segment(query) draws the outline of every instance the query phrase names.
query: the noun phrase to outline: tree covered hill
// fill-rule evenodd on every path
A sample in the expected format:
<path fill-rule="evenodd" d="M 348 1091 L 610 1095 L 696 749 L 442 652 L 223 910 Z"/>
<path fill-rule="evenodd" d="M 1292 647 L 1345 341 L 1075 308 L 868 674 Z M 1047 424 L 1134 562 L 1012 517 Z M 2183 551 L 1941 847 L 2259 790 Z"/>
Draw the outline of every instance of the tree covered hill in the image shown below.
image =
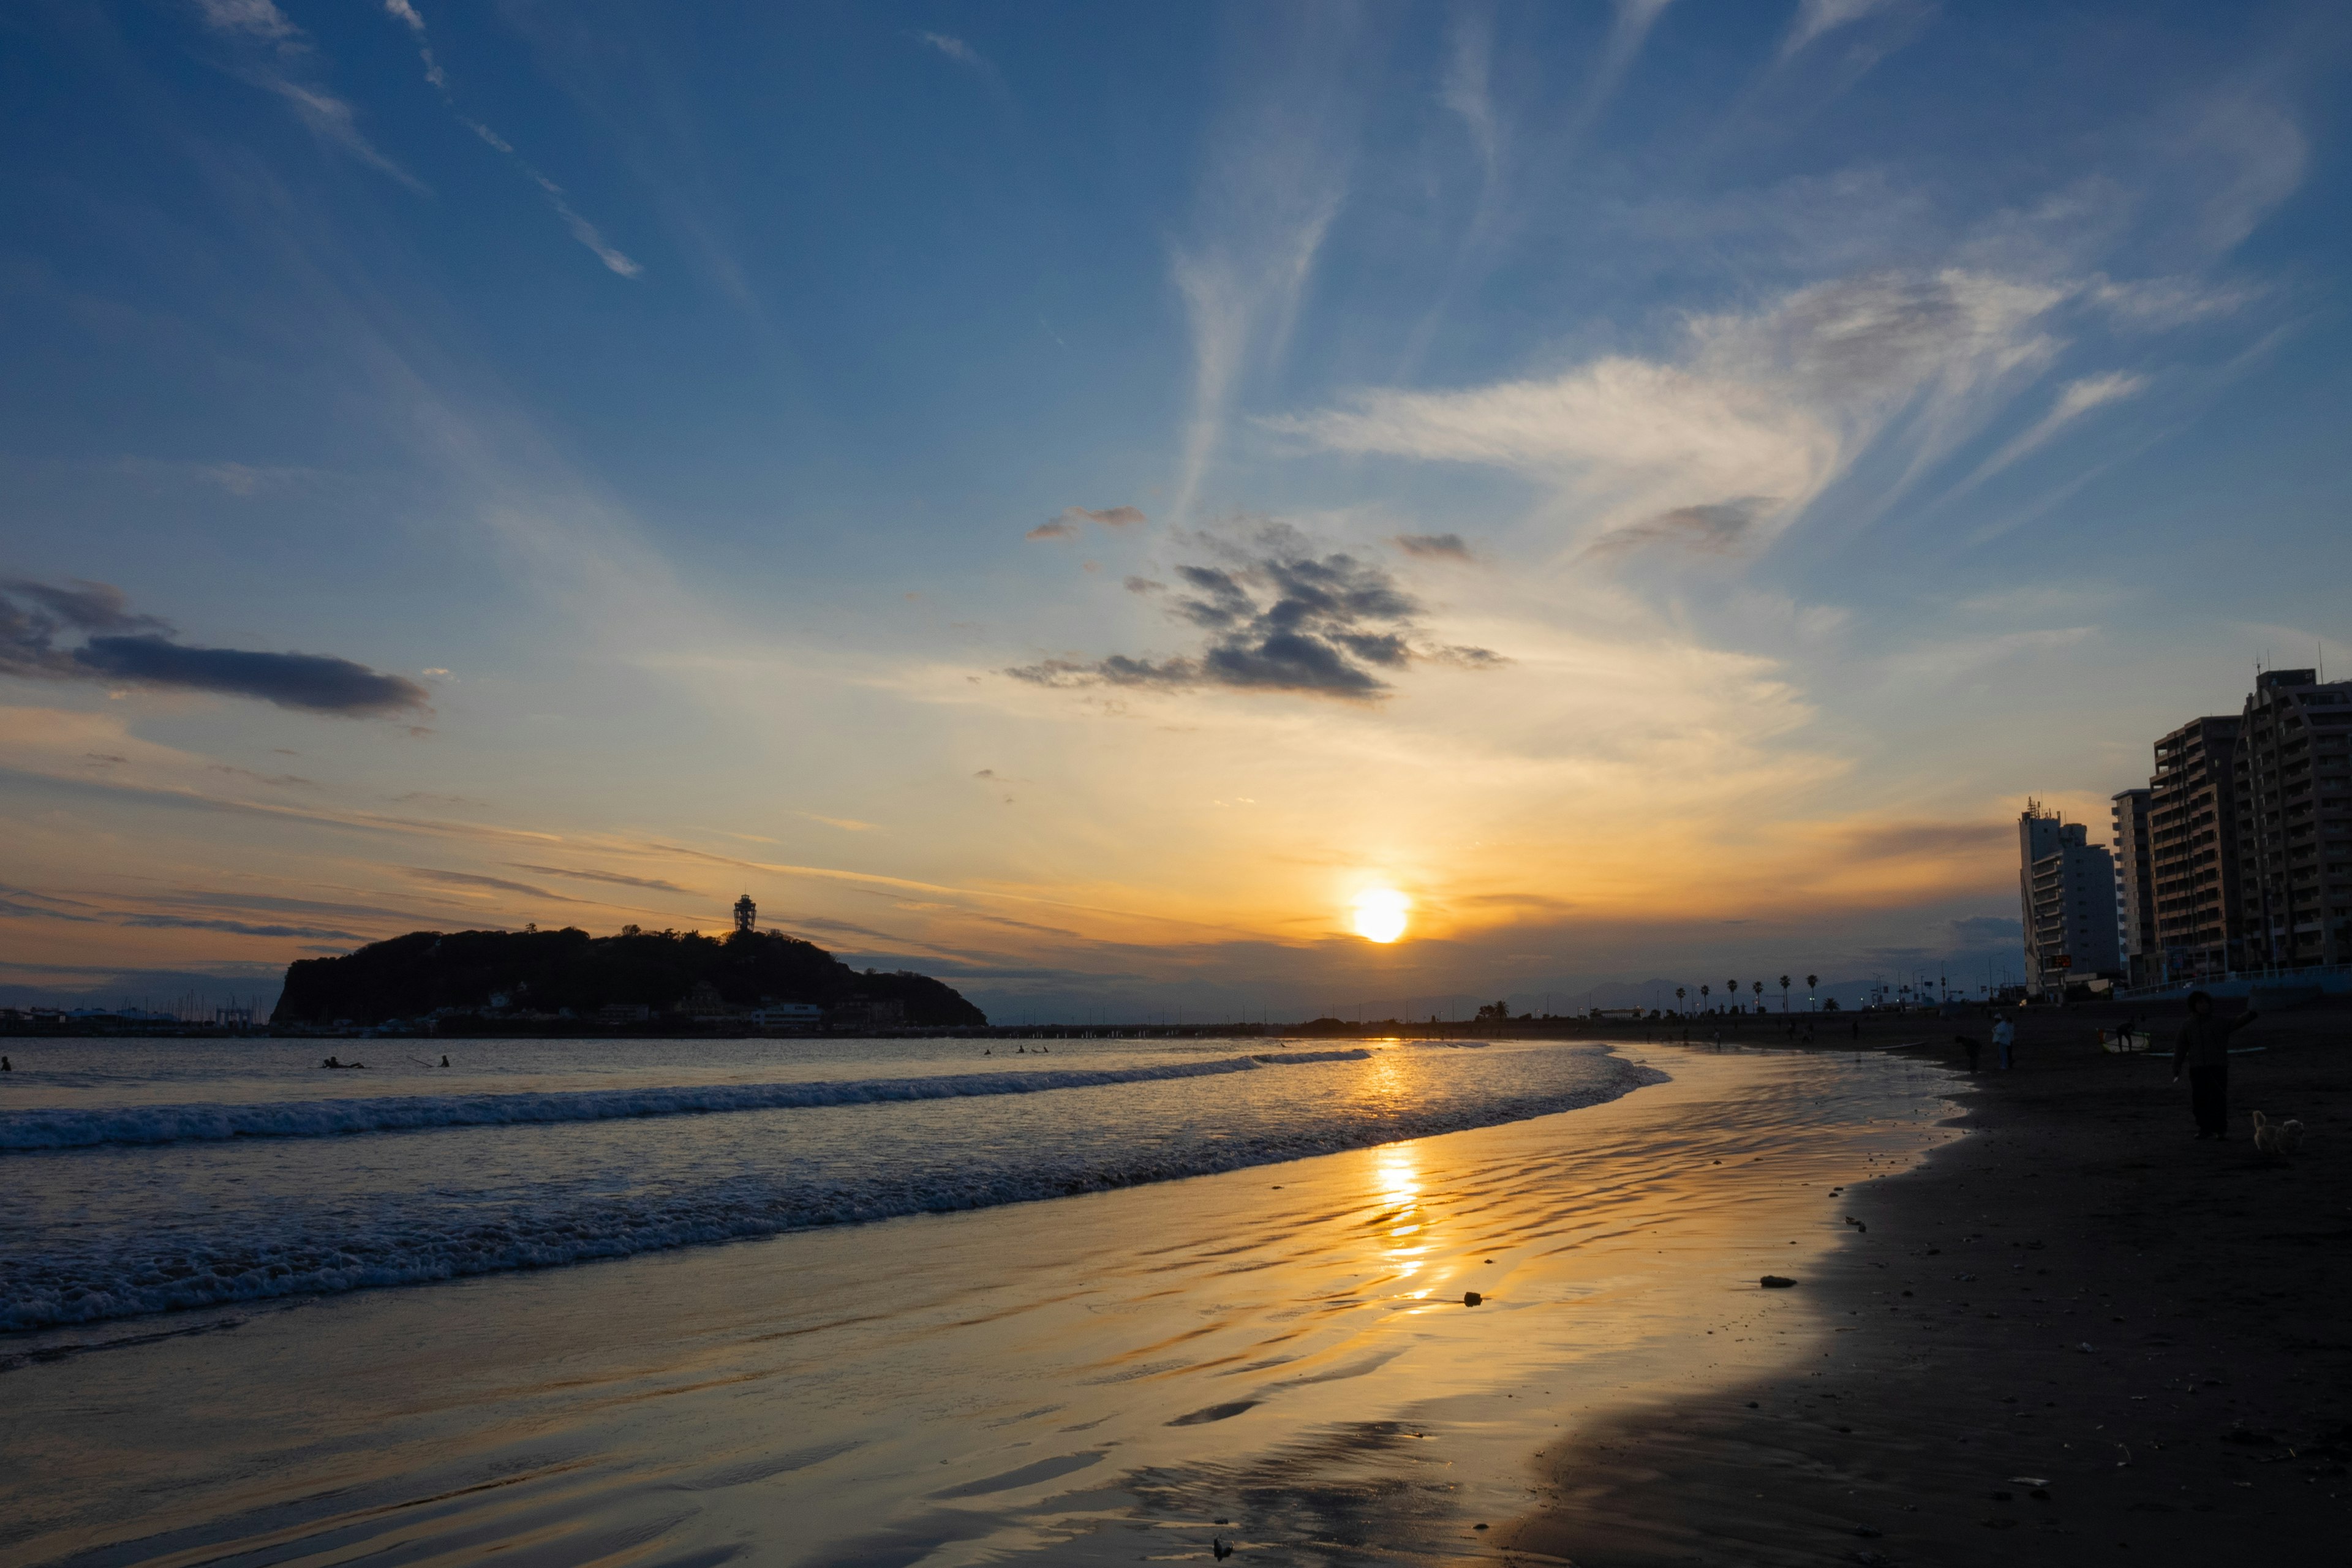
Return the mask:
<path fill-rule="evenodd" d="M 898 1003 L 908 1024 L 919 1026 L 985 1025 L 983 1013 L 940 980 L 910 973 L 857 973 L 813 943 L 772 932 L 736 932 L 721 941 L 698 932 L 642 932 L 633 927 L 618 935 L 598 938 L 574 928 L 542 931 L 420 931 L 369 945 L 347 955 L 298 961 L 289 965 L 273 1023 L 326 1024 L 343 1019 L 364 1025 L 422 1016 L 441 1009 L 487 1011 L 500 994 L 513 1009 L 592 1017 L 606 1004 L 643 1004 L 658 1013 L 672 1008 L 705 981 L 730 1005 L 750 1008 L 764 1003 L 806 1003 L 830 1008 L 856 1004 Z"/>

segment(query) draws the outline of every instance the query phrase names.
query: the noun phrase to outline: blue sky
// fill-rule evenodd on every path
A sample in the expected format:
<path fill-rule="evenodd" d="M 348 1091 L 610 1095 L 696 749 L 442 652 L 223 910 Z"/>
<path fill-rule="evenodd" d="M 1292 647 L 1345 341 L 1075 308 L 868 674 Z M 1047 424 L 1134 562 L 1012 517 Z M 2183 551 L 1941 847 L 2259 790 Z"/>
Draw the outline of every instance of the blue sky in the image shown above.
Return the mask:
<path fill-rule="evenodd" d="M 2014 903 L 2007 824 L 2029 791 L 2099 822 L 2166 728 L 2239 703 L 2255 660 L 2342 663 L 2345 538 L 2345 19 L 2325 5 L 1937 5 L 1903 0 L 1427 6 L 639 6 L 156 1 L 17 9 L 5 21 L 0 550 L 7 987 L 260 984 L 290 960 L 423 925 L 719 925 L 735 892 L 854 960 L 942 973 L 1003 1015 L 1271 1012 L 1546 994 L 1738 967 L 1863 975 L 1999 963 Z M 1406 941 L 1363 942 L 1349 911 L 1389 890 L 1414 910 Z"/>

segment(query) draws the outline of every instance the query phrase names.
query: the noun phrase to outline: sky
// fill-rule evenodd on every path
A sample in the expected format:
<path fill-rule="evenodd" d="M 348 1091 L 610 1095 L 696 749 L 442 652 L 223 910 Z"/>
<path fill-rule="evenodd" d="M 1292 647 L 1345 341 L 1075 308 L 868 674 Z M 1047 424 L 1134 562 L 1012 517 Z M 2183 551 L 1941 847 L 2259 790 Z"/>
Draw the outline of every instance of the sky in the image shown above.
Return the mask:
<path fill-rule="evenodd" d="M 646 5 L 411 0 L 36 0 L 0 16 L 0 1003 L 270 994 L 286 964 L 420 928 L 725 929 L 734 898 L 857 965 L 939 974 L 1003 1021 L 1423 1016 L 1496 998 L 1536 1011 L 1811 973 L 1830 985 L 2019 975 L 2014 819 L 2030 794 L 2105 833 L 2107 795 L 2145 782 L 2158 734 L 2242 702 L 2257 661 L 2352 669 L 2345 618 L 2347 416 L 2346 12 L 2327 4 L 1622 0 L 1523 5 Z"/>

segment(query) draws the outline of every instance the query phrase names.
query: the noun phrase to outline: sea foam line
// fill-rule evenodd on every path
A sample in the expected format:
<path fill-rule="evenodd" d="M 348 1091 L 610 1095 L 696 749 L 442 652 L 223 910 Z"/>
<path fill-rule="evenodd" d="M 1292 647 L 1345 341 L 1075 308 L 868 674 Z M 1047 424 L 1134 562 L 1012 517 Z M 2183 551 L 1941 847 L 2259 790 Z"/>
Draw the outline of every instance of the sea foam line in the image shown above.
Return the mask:
<path fill-rule="evenodd" d="M 935 1077 L 488 1094 L 341 1099 L 312 1101 L 31 1109 L 0 1114 L 0 1150 L 23 1152 L 253 1138 L 305 1138 L 457 1127 L 572 1122 L 1019 1094 L 1243 1072 L 1263 1067 L 1367 1059 L 1371 1052 L 1360 1048 L 1328 1052 L 1288 1052 L 1117 1068 L 996 1072 Z"/>

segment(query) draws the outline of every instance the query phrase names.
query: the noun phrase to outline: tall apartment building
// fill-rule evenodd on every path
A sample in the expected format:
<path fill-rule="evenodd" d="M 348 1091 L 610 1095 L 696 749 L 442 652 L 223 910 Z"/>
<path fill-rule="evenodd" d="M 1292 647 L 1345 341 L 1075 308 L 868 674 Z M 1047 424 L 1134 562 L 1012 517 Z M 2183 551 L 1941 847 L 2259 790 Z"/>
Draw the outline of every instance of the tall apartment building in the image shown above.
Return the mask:
<path fill-rule="evenodd" d="M 2235 756 L 2242 720 L 2238 716 L 2210 716 L 2192 721 L 2160 739 L 2155 745 L 2156 772 L 2149 784 L 2148 817 L 2157 967 L 2164 982 L 2218 978 L 2238 964 L 2240 904 Z"/>
<path fill-rule="evenodd" d="M 2296 967 L 2352 962 L 2352 680 L 2321 684 L 2313 669 L 2261 672 L 2242 712 L 2234 764 L 2242 968 Z"/>
<path fill-rule="evenodd" d="M 2150 984 L 2160 979 L 2160 952 L 2156 942 L 2150 821 L 2151 789 L 2139 788 L 2122 791 L 2112 797 L 2113 852 L 2116 864 L 2116 898 L 2123 964 L 2131 984 Z"/>
<path fill-rule="evenodd" d="M 2069 974 L 2120 976 L 2123 971 L 2116 915 L 2114 862 L 2106 847 L 2088 844 L 2085 825 L 2068 824 L 2031 799 L 2019 820 L 2021 910 L 2025 934 L 2026 983 L 2030 992 L 2060 991 Z"/>

